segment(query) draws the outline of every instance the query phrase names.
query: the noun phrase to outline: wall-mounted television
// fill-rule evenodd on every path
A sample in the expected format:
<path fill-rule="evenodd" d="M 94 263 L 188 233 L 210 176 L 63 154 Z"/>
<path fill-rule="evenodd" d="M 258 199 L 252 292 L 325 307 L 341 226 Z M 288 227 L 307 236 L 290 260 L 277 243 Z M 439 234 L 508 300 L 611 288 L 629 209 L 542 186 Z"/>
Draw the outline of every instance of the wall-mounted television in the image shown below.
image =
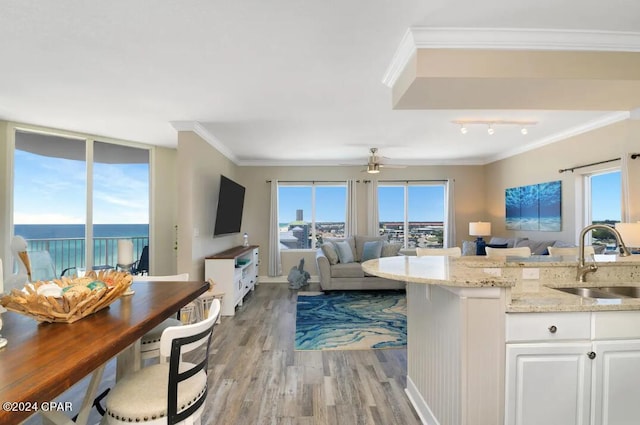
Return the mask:
<path fill-rule="evenodd" d="M 237 233 L 241 232 L 241 226 L 245 191 L 245 187 L 222 175 L 221 174 L 217 210 L 214 231 L 214 236 Z"/>

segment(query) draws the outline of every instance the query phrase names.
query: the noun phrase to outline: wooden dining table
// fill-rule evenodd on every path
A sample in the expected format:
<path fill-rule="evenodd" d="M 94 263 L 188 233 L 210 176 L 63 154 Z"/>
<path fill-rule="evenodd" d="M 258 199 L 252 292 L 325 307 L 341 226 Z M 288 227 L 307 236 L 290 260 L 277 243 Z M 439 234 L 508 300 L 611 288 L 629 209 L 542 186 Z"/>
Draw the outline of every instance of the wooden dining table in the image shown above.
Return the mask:
<path fill-rule="evenodd" d="M 46 404 L 51 402 L 72 386 L 136 343 L 146 333 L 165 319 L 175 315 L 178 310 L 209 289 L 209 282 L 153 282 L 137 281 L 132 284 L 133 295 L 123 296 L 104 309 L 71 324 L 59 323 L 40 323 L 29 317 L 13 312 L 5 312 L 2 317 L 4 324 L 0 332 L 8 341 L 8 345 L 0 350 L 0 424 L 7 425 L 18 424 L 42 407 L 46 409 L 65 409 L 64 405 Z"/>

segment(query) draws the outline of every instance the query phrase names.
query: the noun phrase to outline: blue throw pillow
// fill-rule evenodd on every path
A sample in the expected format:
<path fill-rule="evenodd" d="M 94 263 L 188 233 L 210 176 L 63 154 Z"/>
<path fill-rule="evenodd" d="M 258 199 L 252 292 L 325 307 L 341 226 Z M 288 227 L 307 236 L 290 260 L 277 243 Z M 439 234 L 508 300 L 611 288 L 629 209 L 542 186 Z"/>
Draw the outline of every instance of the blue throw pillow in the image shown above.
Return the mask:
<path fill-rule="evenodd" d="M 361 262 L 363 262 L 371 259 L 375 259 L 380 258 L 381 253 L 383 244 L 382 240 L 377 241 L 369 241 L 364 243 L 364 245 Z"/>
<path fill-rule="evenodd" d="M 334 242 L 340 263 L 350 263 L 354 262 L 354 256 L 350 246 L 347 241 L 341 241 L 337 242 Z"/>

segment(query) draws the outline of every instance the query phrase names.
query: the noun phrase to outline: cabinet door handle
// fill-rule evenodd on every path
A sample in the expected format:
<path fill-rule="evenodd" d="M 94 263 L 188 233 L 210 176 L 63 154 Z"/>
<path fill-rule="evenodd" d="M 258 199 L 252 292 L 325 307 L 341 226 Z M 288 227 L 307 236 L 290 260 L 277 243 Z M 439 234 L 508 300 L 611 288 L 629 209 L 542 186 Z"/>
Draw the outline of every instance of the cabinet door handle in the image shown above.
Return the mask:
<path fill-rule="evenodd" d="M 548 329 L 550 333 L 556 333 L 557 331 L 557 327 L 555 325 L 551 325 Z"/>
<path fill-rule="evenodd" d="M 588 359 L 592 359 L 592 360 L 596 358 L 596 353 L 592 351 L 592 352 L 587 353 L 587 356 L 590 358 Z"/>

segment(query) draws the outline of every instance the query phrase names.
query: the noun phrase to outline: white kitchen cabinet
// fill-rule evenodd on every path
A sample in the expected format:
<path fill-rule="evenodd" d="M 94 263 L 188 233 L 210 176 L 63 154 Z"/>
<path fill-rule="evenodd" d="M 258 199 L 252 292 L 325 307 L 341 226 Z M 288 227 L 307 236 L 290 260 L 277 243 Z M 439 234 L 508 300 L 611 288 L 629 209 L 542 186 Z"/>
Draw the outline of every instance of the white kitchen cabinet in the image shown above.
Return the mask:
<path fill-rule="evenodd" d="M 554 343 L 527 343 L 507 344 L 506 361 L 506 404 L 505 420 L 508 425 L 589 425 L 590 411 L 591 361 L 587 355 L 591 348 L 591 342 Z"/>
<path fill-rule="evenodd" d="M 249 291 L 253 290 L 258 283 L 259 263 L 259 246 L 252 245 L 247 247 L 243 246 L 238 246 L 225 251 L 205 258 L 205 279 L 212 279 L 215 284 L 215 291 L 224 293 L 221 309 L 221 315 L 226 316 L 231 316 L 235 315 L 235 307 L 242 304 L 245 296 Z"/>
<path fill-rule="evenodd" d="M 640 327 L 635 326 L 640 320 L 640 311 L 613 312 L 542 313 L 509 314 L 506 321 L 505 424 L 512 425 L 552 424 L 565 425 L 624 425 L 637 424 L 640 417 Z"/>
<path fill-rule="evenodd" d="M 614 341 L 594 341 L 593 346 L 593 352 L 596 353 L 594 375 L 595 380 L 593 402 L 593 425 L 634 425 L 640 423 L 640 340 L 618 340 Z"/>

